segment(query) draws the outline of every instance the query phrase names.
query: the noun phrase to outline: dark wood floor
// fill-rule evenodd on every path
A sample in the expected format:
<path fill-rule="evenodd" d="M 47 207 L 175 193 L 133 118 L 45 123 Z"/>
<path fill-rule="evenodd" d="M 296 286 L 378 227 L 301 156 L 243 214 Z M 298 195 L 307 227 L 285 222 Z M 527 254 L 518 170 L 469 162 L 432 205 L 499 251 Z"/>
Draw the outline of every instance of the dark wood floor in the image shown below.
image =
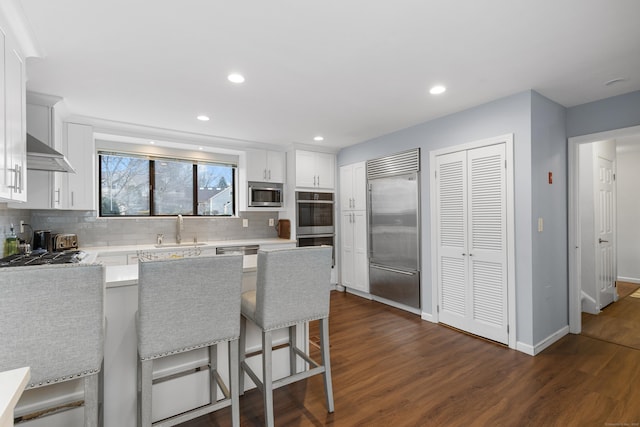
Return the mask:
<path fill-rule="evenodd" d="M 640 425 L 640 351 L 581 335 L 569 335 L 534 357 L 422 320 L 418 316 L 348 294 L 333 292 L 331 303 L 330 329 L 335 405 L 335 413 L 327 414 L 325 407 L 322 380 L 319 376 L 278 389 L 274 392 L 276 426 L 575 426 Z M 263 426 L 262 399 L 256 390 L 246 393 L 241 399 L 241 426 Z M 183 424 L 190 427 L 230 426 L 230 412 L 228 408 Z"/>

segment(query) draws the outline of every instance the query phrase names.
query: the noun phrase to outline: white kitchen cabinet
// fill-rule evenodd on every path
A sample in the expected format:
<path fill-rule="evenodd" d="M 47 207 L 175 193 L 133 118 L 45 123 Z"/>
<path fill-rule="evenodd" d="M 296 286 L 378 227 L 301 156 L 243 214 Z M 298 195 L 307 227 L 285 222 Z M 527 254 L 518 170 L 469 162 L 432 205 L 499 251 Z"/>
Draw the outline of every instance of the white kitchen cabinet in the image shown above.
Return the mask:
<path fill-rule="evenodd" d="M 367 193 L 366 184 L 366 162 L 360 162 L 340 167 L 340 184 L 339 188 L 340 206 L 341 211 L 365 210 Z"/>
<path fill-rule="evenodd" d="M 65 184 L 64 196 L 66 209 L 77 210 L 96 210 L 96 201 L 95 194 L 96 184 L 95 180 L 96 174 L 96 158 L 95 145 L 92 127 L 87 125 L 72 123 L 65 123 L 66 157 L 77 172 L 74 174 L 64 174 Z"/>
<path fill-rule="evenodd" d="M 286 153 L 267 150 L 249 150 L 247 153 L 247 181 L 253 181 L 266 182 L 285 183 L 285 161 Z"/>
<path fill-rule="evenodd" d="M 27 197 L 26 154 L 25 109 L 25 75 L 24 62 L 19 53 L 8 39 L 5 32 L 0 27 L 0 105 L 0 165 L 0 198 L 4 201 L 10 201 L 25 202 Z"/>
<path fill-rule="evenodd" d="M 359 211 L 343 211 L 341 215 L 341 284 L 346 287 L 367 293 L 369 292 L 368 269 L 367 221 L 366 211 L 363 210 Z"/>
<path fill-rule="evenodd" d="M 296 187 L 333 190 L 335 186 L 335 154 L 316 152 L 300 150 L 296 150 L 295 154 L 296 162 L 295 166 L 296 174 Z"/>

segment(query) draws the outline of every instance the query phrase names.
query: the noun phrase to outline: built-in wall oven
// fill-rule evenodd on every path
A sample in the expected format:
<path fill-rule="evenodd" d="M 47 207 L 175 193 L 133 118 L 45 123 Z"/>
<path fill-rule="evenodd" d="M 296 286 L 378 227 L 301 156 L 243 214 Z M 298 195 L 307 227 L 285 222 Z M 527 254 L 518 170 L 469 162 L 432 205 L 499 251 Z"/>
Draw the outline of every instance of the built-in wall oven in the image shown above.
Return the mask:
<path fill-rule="evenodd" d="M 334 246 L 335 231 L 334 214 L 334 193 L 312 192 L 296 192 L 296 231 L 298 246 L 314 246 L 327 245 Z"/>

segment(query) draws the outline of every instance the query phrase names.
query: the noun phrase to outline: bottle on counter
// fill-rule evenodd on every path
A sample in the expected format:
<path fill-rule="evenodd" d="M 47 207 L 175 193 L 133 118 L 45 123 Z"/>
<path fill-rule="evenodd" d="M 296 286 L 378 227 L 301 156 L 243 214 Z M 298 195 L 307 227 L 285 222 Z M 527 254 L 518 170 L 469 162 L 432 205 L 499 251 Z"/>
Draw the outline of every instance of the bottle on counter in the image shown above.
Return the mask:
<path fill-rule="evenodd" d="M 13 223 L 10 226 L 10 232 L 9 236 L 5 239 L 4 252 L 4 256 L 14 255 L 18 253 L 18 240 L 14 230 Z"/>

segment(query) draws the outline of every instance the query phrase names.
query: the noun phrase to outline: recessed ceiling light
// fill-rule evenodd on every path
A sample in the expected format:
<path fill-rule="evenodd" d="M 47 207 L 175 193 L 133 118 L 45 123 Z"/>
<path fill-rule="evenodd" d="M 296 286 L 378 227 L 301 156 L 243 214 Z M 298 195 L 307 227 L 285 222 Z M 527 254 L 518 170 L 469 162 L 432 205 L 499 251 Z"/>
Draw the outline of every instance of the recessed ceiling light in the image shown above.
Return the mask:
<path fill-rule="evenodd" d="M 149 141 L 150 144 L 155 144 L 155 141 Z"/>
<path fill-rule="evenodd" d="M 203 150 L 203 147 L 199 147 L 199 150 Z"/>
<path fill-rule="evenodd" d="M 442 85 L 437 85 L 432 87 L 431 87 L 430 91 L 429 89 L 430 94 L 435 95 L 441 94 L 445 92 L 446 91 L 446 87 Z"/>
<path fill-rule="evenodd" d="M 228 75 L 228 79 L 230 82 L 237 83 L 243 83 L 245 80 L 244 76 L 240 74 L 236 73 L 233 73 Z"/>
<path fill-rule="evenodd" d="M 208 116 L 204 115 L 201 115 L 197 116 L 197 119 L 201 121 L 208 121 L 211 119 Z"/>
<path fill-rule="evenodd" d="M 315 142 L 316 141 L 323 141 L 324 139 L 324 137 L 319 135 L 317 136 L 316 136 L 313 138 Z"/>

